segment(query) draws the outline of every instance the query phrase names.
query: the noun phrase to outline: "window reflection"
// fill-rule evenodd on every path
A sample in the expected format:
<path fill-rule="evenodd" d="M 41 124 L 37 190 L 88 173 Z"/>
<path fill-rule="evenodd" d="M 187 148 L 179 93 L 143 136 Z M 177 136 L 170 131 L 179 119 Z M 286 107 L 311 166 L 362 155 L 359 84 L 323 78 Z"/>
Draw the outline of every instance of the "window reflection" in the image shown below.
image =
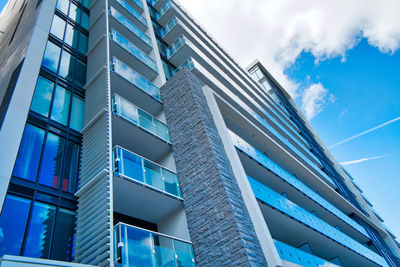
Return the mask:
<path fill-rule="evenodd" d="M 83 122 L 84 104 L 83 99 L 79 97 L 74 95 L 72 99 L 71 112 L 70 124 L 70 128 L 71 128 L 77 131 L 81 131 L 83 126 Z"/>
<path fill-rule="evenodd" d="M 54 83 L 51 81 L 41 76 L 39 76 L 37 82 L 32 102 L 31 106 L 31 110 L 32 110 L 46 117 L 48 117 L 49 113 L 50 105 L 54 88 Z"/>
<path fill-rule="evenodd" d="M 52 110 L 51 119 L 60 123 L 64 125 L 67 125 L 68 120 L 68 116 L 70 101 L 70 97 L 71 93 L 60 86 L 57 85 L 56 87 L 53 106 Z"/>
<path fill-rule="evenodd" d="M 31 201 L 23 198 L 11 195 L 7 195 L 5 199 L 2 211 L 0 218 L 0 232 L 1 236 L 0 241 L 0 256 L 5 254 L 14 255 L 19 255 L 22 244 Z"/>
<path fill-rule="evenodd" d="M 57 72 L 58 65 L 61 49 L 61 48 L 50 42 L 47 42 L 47 43 L 43 59 L 42 63 L 42 67 L 43 66 L 54 72 Z"/>
<path fill-rule="evenodd" d="M 39 183 L 52 187 L 58 188 L 61 172 L 65 140 L 57 135 L 50 133 L 48 133 L 45 144 L 42 159 L 41 168 L 40 166 Z"/>
<path fill-rule="evenodd" d="M 43 142 L 45 131 L 30 124 L 26 124 L 26 125 L 21 142 L 17 158 L 14 167 L 13 176 L 14 176 L 32 181 L 36 181 L 36 175 L 39 162 L 40 158 L 41 149 Z"/>
<path fill-rule="evenodd" d="M 23 255 L 26 256 L 41 258 L 48 258 L 50 251 L 52 235 L 52 226 L 54 221 L 55 213 L 55 208 L 54 206 L 39 202 L 35 202 L 33 207 L 30 224 L 29 223 L 26 242 Z"/>
<path fill-rule="evenodd" d="M 58 0 L 57 3 L 56 8 L 62 12 L 67 15 L 68 14 L 69 0 Z"/>
<path fill-rule="evenodd" d="M 66 209 L 60 208 L 58 215 L 54 233 L 54 238 L 55 242 L 53 244 L 52 249 L 51 258 L 55 260 L 70 261 L 73 259 L 71 254 L 74 231 L 75 213 L 71 211 Z"/>
<path fill-rule="evenodd" d="M 64 36 L 64 33 L 66 22 L 58 16 L 56 15 L 54 15 L 52 24 L 50 32 L 61 40 L 63 40 Z"/>

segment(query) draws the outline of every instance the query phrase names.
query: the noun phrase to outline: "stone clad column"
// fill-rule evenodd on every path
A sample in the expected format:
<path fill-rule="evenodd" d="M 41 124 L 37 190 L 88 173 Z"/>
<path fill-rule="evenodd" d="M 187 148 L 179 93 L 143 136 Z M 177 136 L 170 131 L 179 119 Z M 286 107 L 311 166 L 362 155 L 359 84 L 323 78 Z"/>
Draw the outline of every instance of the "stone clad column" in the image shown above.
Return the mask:
<path fill-rule="evenodd" d="M 205 85 L 192 73 L 184 68 L 176 74 L 161 88 L 161 92 L 179 179 L 184 200 L 184 205 L 197 265 L 202 266 L 268 266 L 241 193 L 222 143 L 202 89 Z"/>

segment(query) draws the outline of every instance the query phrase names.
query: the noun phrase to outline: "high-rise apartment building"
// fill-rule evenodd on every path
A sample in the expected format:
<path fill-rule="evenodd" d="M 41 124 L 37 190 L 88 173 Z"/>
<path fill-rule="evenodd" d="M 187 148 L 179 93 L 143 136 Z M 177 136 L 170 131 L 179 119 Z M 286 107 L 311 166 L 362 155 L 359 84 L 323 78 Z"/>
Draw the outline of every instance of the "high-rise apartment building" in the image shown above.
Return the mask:
<path fill-rule="evenodd" d="M 0 208 L 0 266 L 180 266 L 400 266 L 398 243 L 352 178 L 331 155 L 286 92 L 258 61 L 245 71 L 173 0 L 10 0 L 0 17 Z"/>

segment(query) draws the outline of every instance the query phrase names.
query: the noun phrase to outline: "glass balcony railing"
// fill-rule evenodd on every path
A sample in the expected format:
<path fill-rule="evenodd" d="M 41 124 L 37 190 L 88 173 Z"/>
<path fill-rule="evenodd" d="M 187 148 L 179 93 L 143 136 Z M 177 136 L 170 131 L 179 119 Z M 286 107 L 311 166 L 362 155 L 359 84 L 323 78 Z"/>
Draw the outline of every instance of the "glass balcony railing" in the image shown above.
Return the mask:
<path fill-rule="evenodd" d="M 112 98 L 113 108 L 113 112 L 117 115 L 147 131 L 165 141 L 170 143 L 170 139 L 167 125 L 166 125 L 146 112 L 142 110 L 123 98 L 118 95 L 114 95 Z"/>
<path fill-rule="evenodd" d="M 332 263 L 326 260 L 305 252 L 297 248 L 291 246 L 280 241 L 274 240 L 275 247 L 276 247 L 279 254 L 280 258 L 286 261 L 294 263 L 300 266 L 315 267 L 338 267 L 338 265 Z"/>
<path fill-rule="evenodd" d="M 130 5 L 124 0 L 115 0 L 123 7 L 133 16 L 138 20 L 145 26 L 147 27 L 147 22 L 145 18 L 139 13 Z M 139 3 L 143 10 L 143 5 L 140 1 L 134 0 L 132 0 L 136 3 Z"/>
<path fill-rule="evenodd" d="M 118 223 L 114 228 L 114 263 L 116 267 L 129 266 L 167 267 L 196 267 L 191 243 L 165 235 L 140 228 L 121 223 Z"/>
<path fill-rule="evenodd" d="M 154 163 L 118 146 L 116 146 L 113 151 L 114 171 L 120 175 L 133 180 L 141 184 L 176 197 L 181 198 L 181 193 L 178 178 L 176 174 L 155 163 Z"/>
<path fill-rule="evenodd" d="M 159 88 L 151 83 L 146 79 L 142 76 L 136 72 L 127 65 L 120 60 L 114 57 L 112 57 L 112 70 L 117 74 L 131 83 L 141 90 L 152 96 L 154 98 L 160 102 L 161 102 L 161 98 Z"/>
<path fill-rule="evenodd" d="M 161 16 L 162 17 L 168 10 L 168 9 L 172 7 L 172 5 L 170 1 L 168 1 L 161 9 L 156 15 L 156 20 L 159 20 Z"/>
<path fill-rule="evenodd" d="M 179 19 L 175 16 L 160 30 L 160 37 L 163 38 L 164 38 L 166 34 L 174 28 L 177 24 L 181 23 Z"/>
<path fill-rule="evenodd" d="M 174 75 L 180 70 L 185 67 L 186 68 L 189 70 L 191 70 L 195 67 L 195 63 L 193 62 L 195 62 L 190 56 L 185 62 L 172 72 L 170 76 L 172 77 Z"/>
<path fill-rule="evenodd" d="M 329 202 L 322 197 L 285 170 L 265 155 L 253 147 L 234 133 L 230 132 L 231 137 L 234 144 L 237 148 L 267 169 L 286 182 L 304 194 L 318 204 L 336 216 L 344 222 L 367 237 L 369 238 L 369 236 L 364 228 Z"/>
<path fill-rule="evenodd" d="M 151 39 L 138 28 L 125 17 L 122 14 L 112 7 L 110 7 L 110 11 L 111 15 L 112 16 L 126 28 L 131 32 L 138 37 L 145 43 L 149 46 L 152 47 Z"/>
<path fill-rule="evenodd" d="M 340 244 L 355 252 L 368 259 L 382 266 L 388 266 L 384 258 L 348 236 L 334 227 L 328 224 L 314 215 L 272 190 L 266 186 L 250 177 L 248 177 L 250 184 L 257 199 L 258 199 L 267 205 L 289 216 Z"/>
<path fill-rule="evenodd" d="M 176 53 L 184 44 L 188 42 L 188 40 L 183 36 L 185 35 L 180 35 L 168 48 L 166 52 L 167 56 L 168 59 Z"/>
<path fill-rule="evenodd" d="M 156 72 L 158 72 L 157 66 L 155 61 L 148 56 L 133 44 L 127 39 L 119 33 L 113 29 L 112 28 L 110 38 L 116 43 L 127 51 L 133 56 L 142 62 L 147 66 Z"/>

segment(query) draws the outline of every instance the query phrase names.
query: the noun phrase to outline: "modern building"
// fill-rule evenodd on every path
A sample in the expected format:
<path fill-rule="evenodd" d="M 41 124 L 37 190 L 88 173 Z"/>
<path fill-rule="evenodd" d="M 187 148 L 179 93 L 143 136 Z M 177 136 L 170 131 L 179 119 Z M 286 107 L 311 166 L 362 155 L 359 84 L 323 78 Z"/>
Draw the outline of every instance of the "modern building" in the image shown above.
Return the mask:
<path fill-rule="evenodd" d="M 2 266 L 302 266 L 400 266 L 400 251 L 398 243 L 352 178 L 334 159 L 290 97 L 259 61 L 244 70 L 215 42 L 185 10 L 172 0 L 10 0 L 0 15 L 0 253 Z"/>

